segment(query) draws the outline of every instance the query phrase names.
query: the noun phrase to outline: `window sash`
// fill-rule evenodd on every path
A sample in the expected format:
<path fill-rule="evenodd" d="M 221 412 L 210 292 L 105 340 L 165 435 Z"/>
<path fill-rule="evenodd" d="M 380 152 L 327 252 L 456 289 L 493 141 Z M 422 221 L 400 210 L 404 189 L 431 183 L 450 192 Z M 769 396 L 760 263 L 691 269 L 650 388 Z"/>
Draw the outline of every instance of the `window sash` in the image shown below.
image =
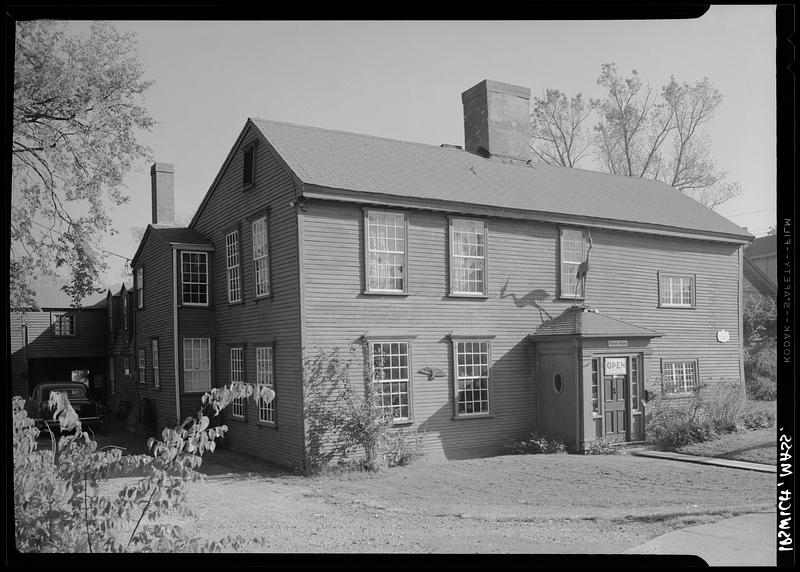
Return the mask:
<path fill-rule="evenodd" d="M 483 220 L 450 219 L 451 269 L 451 294 L 482 295 L 486 294 L 487 247 L 486 226 Z"/>
<path fill-rule="evenodd" d="M 74 336 L 76 333 L 75 319 L 76 320 L 75 314 L 69 313 L 59 314 L 53 315 L 53 331 L 55 336 Z"/>
<path fill-rule="evenodd" d="M 145 349 L 141 348 L 138 351 L 138 366 L 140 378 L 140 384 L 146 384 L 146 379 L 145 375 L 146 373 L 146 356 Z"/>
<path fill-rule="evenodd" d="M 456 405 L 456 416 L 465 417 L 489 414 L 489 394 L 490 344 L 488 340 L 475 339 L 454 341 L 454 349 L 455 365 L 454 369 Z"/>
<path fill-rule="evenodd" d="M 660 277 L 660 305 L 666 307 L 694 307 L 695 303 L 695 279 L 693 275 L 669 274 L 662 274 Z"/>
<path fill-rule="evenodd" d="M 241 302 L 241 283 L 239 253 L 239 235 L 238 231 L 234 231 L 226 235 L 226 261 L 227 275 L 228 297 L 229 303 Z"/>
<path fill-rule="evenodd" d="M 208 268 L 207 253 L 203 252 L 186 251 L 182 253 L 182 302 L 186 305 L 208 305 Z"/>
<path fill-rule="evenodd" d="M 136 282 L 137 306 L 139 308 L 143 308 L 143 293 L 144 289 L 143 280 L 143 268 L 141 267 L 137 269 Z"/>
<path fill-rule="evenodd" d="M 662 377 L 664 392 L 668 394 L 689 394 L 696 390 L 698 386 L 697 367 L 697 362 L 693 360 L 677 361 L 663 362 L 662 369 Z"/>
<path fill-rule="evenodd" d="M 272 347 L 256 347 L 256 383 L 259 385 L 266 385 L 274 390 L 273 355 Z M 258 400 L 259 422 L 275 423 L 275 399 L 266 404 L 260 397 Z"/>
<path fill-rule="evenodd" d="M 600 394 L 599 371 L 599 365 L 600 359 L 596 358 L 592 360 L 591 386 L 592 412 L 593 416 L 600 416 Z"/>
<path fill-rule="evenodd" d="M 637 412 L 640 410 L 640 366 L 639 368 L 640 361 L 638 356 L 632 356 L 630 359 L 630 371 L 631 393 L 631 407 L 632 411 Z"/>
<path fill-rule="evenodd" d="M 230 380 L 231 384 L 239 382 L 244 382 L 244 351 L 242 347 L 230 348 Z M 233 399 L 231 406 L 231 415 L 238 418 L 244 418 L 245 410 L 245 397 Z"/>
<path fill-rule="evenodd" d="M 587 246 L 583 230 L 563 228 L 560 231 L 560 283 L 561 289 L 560 298 L 583 299 L 585 286 L 582 282 L 580 288 L 576 293 L 577 279 L 577 270 L 579 265 L 586 260 L 586 254 Z"/>
<path fill-rule="evenodd" d="M 256 297 L 268 295 L 270 293 L 269 282 L 268 226 L 266 217 L 262 217 L 252 222 L 253 261 L 254 263 L 255 287 L 255 293 Z"/>
<path fill-rule="evenodd" d="M 372 383 L 378 387 L 380 397 L 380 406 L 384 411 L 389 411 L 395 421 L 406 421 L 411 419 L 410 396 L 410 366 L 409 343 L 404 341 L 376 341 L 371 343 L 371 349 L 375 376 Z"/>
<path fill-rule="evenodd" d="M 191 392 L 208 391 L 211 387 L 211 379 L 210 375 L 211 369 L 210 342 L 210 338 L 184 338 L 184 392 Z"/>
<path fill-rule="evenodd" d="M 159 361 L 158 340 L 151 340 L 152 367 L 153 371 L 153 379 L 154 387 L 159 388 L 160 386 L 160 370 Z"/>
<path fill-rule="evenodd" d="M 406 288 L 406 221 L 405 214 L 377 211 L 368 211 L 366 216 L 367 232 L 367 291 L 398 292 L 404 292 Z"/>

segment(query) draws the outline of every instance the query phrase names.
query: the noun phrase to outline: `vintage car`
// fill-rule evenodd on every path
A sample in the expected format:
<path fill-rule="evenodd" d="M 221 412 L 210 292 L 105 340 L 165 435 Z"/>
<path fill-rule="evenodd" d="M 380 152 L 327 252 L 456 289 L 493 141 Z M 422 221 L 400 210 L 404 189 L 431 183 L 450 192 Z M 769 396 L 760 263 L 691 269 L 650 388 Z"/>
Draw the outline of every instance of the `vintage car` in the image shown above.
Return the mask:
<path fill-rule="evenodd" d="M 75 382 L 54 382 L 42 382 L 35 386 L 30 398 L 26 403 L 26 409 L 29 417 L 33 418 L 40 429 L 44 429 L 45 424 L 52 429 L 59 429 L 59 421 L 52 419 L 55 411 L 50 409 L 49 402 L 50 394 L 54 391 L 66 394 L 70 404 L 77 414 L 83 428 L 97 426 L 103 424 L 102 405 L 87 397 L 87 388 L 83 383 Z"/>

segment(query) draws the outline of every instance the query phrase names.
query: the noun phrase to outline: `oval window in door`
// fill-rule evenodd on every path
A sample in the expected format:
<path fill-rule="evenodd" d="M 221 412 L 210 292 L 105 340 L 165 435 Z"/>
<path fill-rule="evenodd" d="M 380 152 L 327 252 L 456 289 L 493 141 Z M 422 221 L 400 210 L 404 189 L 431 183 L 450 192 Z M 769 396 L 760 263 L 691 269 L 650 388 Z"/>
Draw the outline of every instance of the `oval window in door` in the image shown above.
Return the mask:
<path fill-rule="evenodd" d="M 563 390 L 563 380 L 562 376 L 559 372 L 555 372 L 553 379 L 553 387 L 556 394 L 561 394 Z"/>

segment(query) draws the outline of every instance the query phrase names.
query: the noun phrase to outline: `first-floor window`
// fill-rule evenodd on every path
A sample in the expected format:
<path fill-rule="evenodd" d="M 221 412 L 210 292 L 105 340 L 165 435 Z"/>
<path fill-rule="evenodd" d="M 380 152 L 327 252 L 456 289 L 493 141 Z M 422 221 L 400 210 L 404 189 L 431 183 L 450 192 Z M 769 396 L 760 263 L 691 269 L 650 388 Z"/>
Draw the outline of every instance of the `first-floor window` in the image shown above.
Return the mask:
<path fill-rule="evenodd" d="M 116 394 L 115 375 L 115 362 L 114 357 L 108 357 L 109 377 L 109 386 L 111 394 L 114 395 Z"/>
<path fill-rule="evenodd" d="M 266 385 L 274 390 L 273 356 L 272 347 L 256 347 L 256 383 L 259 385 Z M 267 403 L 259 397 L 258 401 L 259 421 L 271 423 L 275 423 L 275 399 Z"/>
<path fill-rule="evenodd" d="M 211 373 L 210 338 L 184 338 L 184 392 L 195 392 L 206 391 L 211 388 Z"/>
<path fill-rule="evenodd" d="M 154 338 L 151 342 L 152 363 L 153 375 L 153 383 L 155 388 L 160 388 L 160 370 L 159 361 L 158 340 Z"/>
<path fill-rule="evenodd" d="M 139 380 L 140 384 L 145 384 L 146 378 L 145 379 L 146 363 L 146 356 L 145 349 L 138 349 L 138 366 L 140 379 Z"/>
<path fill-rule="evenodd" d="M 631 407 L 633 411 L 638 411 L 640 408 L 640 393 L 639 389 L 640 383 L 640 377 L 639 356 L 632 356 L 630 359 L 631 392 Z"/>
<path fill-rule="evenodd" d="M 230 372 L 231 370 L 230 380 L 231 384 L 244 381 L 244 353 L 242 347 L 236 347 L 230 349 Z M 233 399 L 232 406 L 231 415 L 238 418 L 244 418 L 245 414 L 245 397 Z"/>
<path fill-rule="evenodd" d="M 489 342 L 485 340 L 454 341 L 455 367 L 455 376 L 456 416 L 462 416 L 489 414 Z"/>
<path fill-rule="evenodd" d="M 599 365 L 600 359 L 598 358 L 592 360 L 592 372 L 591 385 L 592 407 L 592 412 L 594 416 L 600 415 L 599 406 Z"/>
<path fill-rule="evenodd" d="M 373 342 L 371 347 L 374 363 L 374 377 L 373 382 L 378 389 L 381 409 L 390 412 L 394 420 L 408 420 L 410 416 L 409 383 L 410 383 L 409 348 L 408 342 L 387 342 Z"/>
<path fill-rule="evenodd" d="M 663 390 L 665 394 L 684 394 L 694 392 L 698 387 L 697 362 L 693 360 L 689 361 L 665 361 L 662 365 L 662 378 Z"/>

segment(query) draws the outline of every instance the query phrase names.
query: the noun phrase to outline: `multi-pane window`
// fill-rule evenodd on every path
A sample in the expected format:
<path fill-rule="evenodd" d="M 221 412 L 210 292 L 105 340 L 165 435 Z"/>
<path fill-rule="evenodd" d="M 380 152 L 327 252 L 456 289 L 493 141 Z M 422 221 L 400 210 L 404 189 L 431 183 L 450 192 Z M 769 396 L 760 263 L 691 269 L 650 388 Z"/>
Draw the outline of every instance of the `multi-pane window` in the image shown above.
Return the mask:
<path fill-rule="evenodd" d="M 244 353 L 242 347 L 230 348 L 230 380 L 231 384 L 238 382 L 244 382 Z M 232 410 L 231 412 L 234 417 L 244 418 L 245 412 L 245 397 L 234 399 L 231 406 Z"/>
<path fill-rule="evenodd" d="M 193 392 L 206 391 L 211 388 L 211 373 L 210 338 L 184 338 L 183 344 L 184 354 L 184 388 L 186 392 Z"/>
<path fill-rule="evenodd" d="M 243 154 L 243 186 L 251 185 L 254 181 L 254 167 L 255 163 L 254 159 L 255 151 L 255 146 L 251 146 L 245 150 Z"/>
<path fill-rule="evenodd" d="M 143 277 L 143 268 L 141 267 L 136 270 L 136 290 L 137 304 L 137 308 L 143 308 L 144 297 L 143 294 L 144 290 Z"/>
<path fill-rule="evenodd" d="M 128 330 L 128 300 L 127 291 L 123 290 L 121 295 L 122 301 L 122 315 L 123 329 Z"/>
<path fill-rule="evenodd" d="M 109 377 L 109 388 L 112 395 L 116 395 L 115 372 L 115 362 L 114 357 L 108 357 Z"/>
<path fill-rule="evenodd" d="M 577 272 L 580 264 L 586 260 L 587 247 L 583 230 L 563 228 L 560 231 L 560 298 L 584 298 L 585 285 L 583 281 L 578 285 Z"/>
<path fill-rule="evenodd" d="M 393 213 L 374 211 L 368 211 L 366 215 L 367 235 L 367 291 L 404 292 L 406 285 L 406 228 L 405 215 L 401 213 Z"/>
<path fill-rule="evenodd" d="M 268 229 L 266 216 L 255 220 L 252 224 L 252 229 L 253 255 L 255 279 L 255 296 L 269 295 L 269 271 L 268 248 Z"/>
<path fill-rule="evenodd" d="M 374 383 L 379 388 L 380 404 L 383 409 L 389 411 L 395 420 L 408 420 L 410 416 L 409 385 L 410 381 L 409 374 L 409 344 L 405 342 L 390 342 L 373 342 L 371 347 L 374 363 Z"/>
<path fill-rule="evenodd" d="M 450 281 L 452 294 L 465 295 L 486 295 L 487 274 L 486 227 L 484 222 L 479 220 L 451 219 L 450 224 L 451 263 Z"/>
<path fill-rule="evenodd" d="M 695 303 L 695 282 L 694 275 L 682 274 L 662 274 L 659 275 L 660 289 L 660 305 L 667 307 L 694 307 Z"/>
<path fill-rule="evenodd" d="M 153 383 L 155 388 L 160 388 L 160 370 L 159 361 L 158 340 L 154 338 L 151 342 L 152 365 L 153 375 Z"/>
<path fill-rule="evenodd" d="M 592 359 L 591 396 L 592 394 L 592 413 L 594 417 L 600 414 L 599 405 L 599 359 Z"/>
<path fill-rule="evenodd" d="M 274 389 L 273 358 L 272 347 L 256 347 L 256 383 L 259 385 L 264 385 Z M 259 421 L 271 423 L 275 423 L 275 399 L 267 403 L 259 397 L 258 401 Z"/>
<path fill-rule="evenodd" d="M 241 284 L 239 254 L 239 235 L 238 231 L 234 231 L 226 235 L 226 258 L 227 274 L 228 296 L 229 302 L 232 303 L 241 301 Z"/>
<path fill-rule="evenodd" d="M 145 376 L 146 370 L 146 354 L 145 349 L 141 348 L 138 351 L 138 359 L 139 381 L 141 384 L 145 384 L 146 380 Z"/>
<path fill-rule="evenodd" d="M 208 305 L 208 276 L 207 253 L 203 252 L 182 252 L 182 303 L 190 305 Z"/>
<path fill-rule="evenodd" d="M 662 381 L 664 394 L 682 394 L 694 392 L 698 388 L 697 365 L 697 361 L 675 361 L 673 362 L 663 362 L 662 367 Z"/>
<path fill-rule="evenodd" d="M 454 345 L 456 381 L 455 389 L 456 401 L 456 415 L 461 416 L 489 414 L 489 342 L 484 340 L 470 340 L 468 341 L 456 341 Z"/>
<path fill-rule="evenodd" d="M 630 358 L 631 403 L 631 407 L 633 411 L 639 411 L 640 407 L 640 374 L 639 359 L 637 355 Z"/>
<path fill-rule="evenodd" d="M 76 318 L 75 314 L 71 313 L 65 313 L 61 314 L 52 314 L 53 332 L 55 336 L 74 336 L 76 333 L 76 326 L 75 322 Z"/>

